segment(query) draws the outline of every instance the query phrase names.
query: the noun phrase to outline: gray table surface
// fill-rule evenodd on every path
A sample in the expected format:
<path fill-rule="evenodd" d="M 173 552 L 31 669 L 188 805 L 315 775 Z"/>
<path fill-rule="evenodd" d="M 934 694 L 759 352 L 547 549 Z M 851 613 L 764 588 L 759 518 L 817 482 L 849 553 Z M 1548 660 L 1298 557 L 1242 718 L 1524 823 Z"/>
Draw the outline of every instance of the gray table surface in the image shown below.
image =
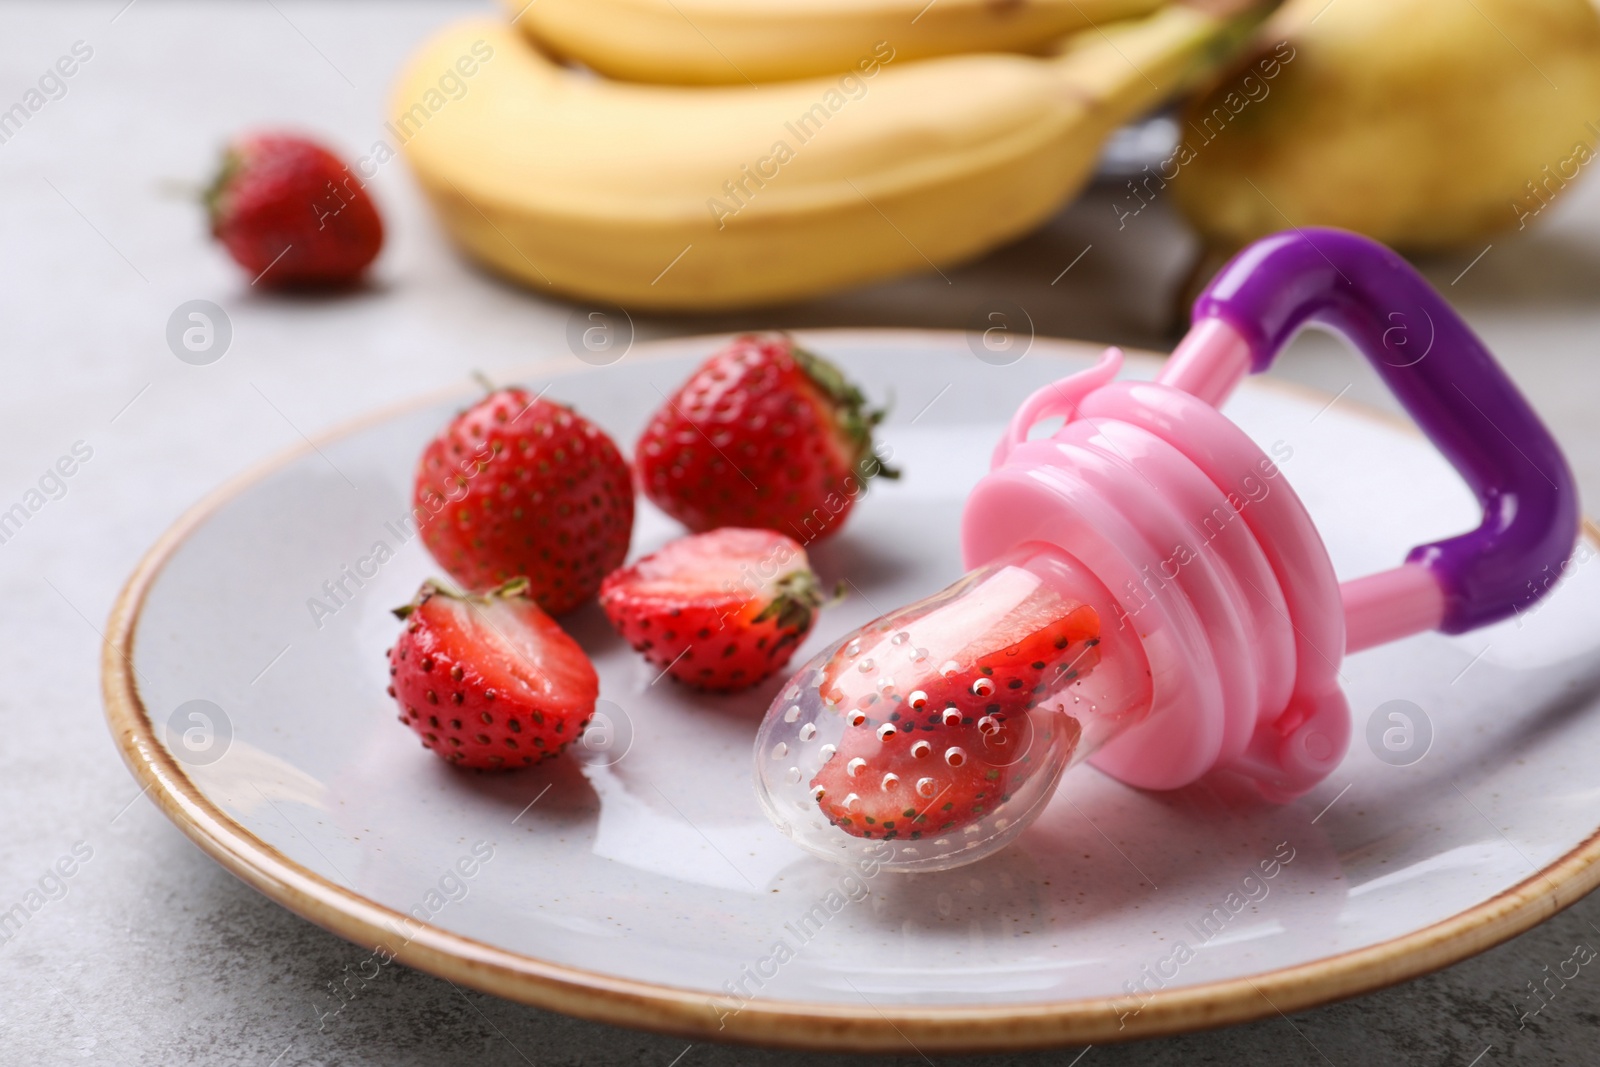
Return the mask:
<path fill-rule="evenodd" d="M 5 617 L 0 644 L 0 908 L 20 898 L 79 841 L 93 853 L 57 899 L 0 947 L 0 1063 L 271 1064 L 796 1064 L 849 1059 L 698 1044 L 574 1020 L 495 999 L 398 968 L 319 1032 L 314 1005 L 360 951 L 258 896 L 201 854 L 134 787 L 104 727 L 98 690 L 99 631 L 123 576 L 187 504 L 253 462 L 354 415 L 484 370 L 494 376 L 564 347 L 568 309 L 482 277 L 448 250 L 400 161 L 384 166 L 375 181 L 391 232 L 373 287 L 343 300 L 280 299 L 251 290 L 205 237 L 197 210 L 164 187 L 204 176 L 222 139 L 244 126 L 285 123 L 317 131 L 354 152 L 378 138 L 386 86 L 402 57 L 424 34 L 470 7 L 446 3 L 8 3 L 0 11 L 0 107 L 7 107 L 79 40 L 93 55 L 0 151 L 0 313 L 6 386 L 0 393 L 0 507 L 9 506 L 80 440 L 94 455 L 0 552 Z M 1580 978 L 1521 1030 L 1516 1007 L 1526 984 L 1583 942 L 1600 946 L 1600 897 L 1593 897 L 1497 949 L 1432 976 L 1341 1004 L 1215 1032 L 1111 1047 L 960 1059 L 971 1064 L 1251 1063 L 1594 1064 L 1600 978 Z M 762 314 L 638 320 L 639 337 L 773 325 L 965 327 L 986 304 L 1009 298 L 1028 308 L 1042 334 L 1167 348 L 1172 294 L 1194 254 L 1193 241 L 1161 201 L 1118 230 L 1109 186 L 1099 186 L 1034 236 L 941 278 L 914 278 Z M 1600 331 L 1600 187 L 1589 179 L 1530 231 L 1422 265 L 1499 354 L 1565 443 L 1586 493 L 1600 493 L 1600 437 L 1593 350 Z M 1377 379 L 1340 347 L 1316 337 L 1298 343 L 1278 372 L 1356 401 L 1388 405 Z M 227 357 L 205 368 L 179 363 L 163 340 L 168 314 L 194 297 L 224 305 L 236 331 Z"/>

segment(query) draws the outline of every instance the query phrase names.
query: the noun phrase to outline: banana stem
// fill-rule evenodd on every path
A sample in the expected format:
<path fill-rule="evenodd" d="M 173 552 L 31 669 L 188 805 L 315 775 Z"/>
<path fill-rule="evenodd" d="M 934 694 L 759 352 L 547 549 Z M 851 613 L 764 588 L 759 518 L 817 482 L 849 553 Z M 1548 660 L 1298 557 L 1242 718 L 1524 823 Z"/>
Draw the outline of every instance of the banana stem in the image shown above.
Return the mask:
<path fill-rule="evenodd" d="M 1057 58 L 1064 85 L 1091 102 L 1109 131 L 1190 88 L 1230 60 L 1264 16 L 1264 8 L 1253 5 L 1240 14 L 1217 16 L 1179 2 L 1146 17 L 1078 32 L 1064 41 Z"/>

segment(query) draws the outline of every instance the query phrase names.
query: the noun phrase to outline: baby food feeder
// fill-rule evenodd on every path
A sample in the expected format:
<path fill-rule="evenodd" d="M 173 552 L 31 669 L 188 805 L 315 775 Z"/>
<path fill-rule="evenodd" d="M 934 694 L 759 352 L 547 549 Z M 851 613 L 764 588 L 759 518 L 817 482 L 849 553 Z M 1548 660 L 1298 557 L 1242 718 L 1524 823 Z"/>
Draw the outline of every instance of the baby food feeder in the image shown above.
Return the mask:
<path fill-rule="evenodd" d="M 1580 516 L 1572 475 L 1554 440 L 1490 354 L 1440 296 L 1399 255 L 1354 233 L 1320 229 L 1274 235 L 1243 250 L 1195 302 L 1193 327 L 1153 382 L 1115 381 L 1122 354 L 1109 349 L 1096 366 L 1038 390 L 1017 412 L 965 508 L 961 536 L 969 573 L 945 591 L 876 620 L 816 655 L 777 696 L 756 738 L 757 793 L 773 822 L 805 848 L 847 863 L 869 855 L 887 869 L 934 870 L 969 863 L 1009 844 L 1046 804 L 1063 772 L 1083 759 L 1131 786 L 1171 790 L 1220 769 L 1250 777 L 1270 800 L 1285 801 L 1312 789 L 1342 760 L 1351 734 L 1350 710 L 1336 679 L 1342 655 L 1423 631 L 1464 632 L 1502 619 L 1538 600 L 1575 546 Z M 1311 518 L 1268 455 L 1217 410 L 1246 373 L 1263 371 L 1303 325 L 1331 327 L 1361 351 L 1478 497 L 1485 517 L 1474 531 L 1412 549 L 1401 566 L 1340 585 Z M 1036 423 L 1063 417 L 1059 431 L 1029 440 Z"/>

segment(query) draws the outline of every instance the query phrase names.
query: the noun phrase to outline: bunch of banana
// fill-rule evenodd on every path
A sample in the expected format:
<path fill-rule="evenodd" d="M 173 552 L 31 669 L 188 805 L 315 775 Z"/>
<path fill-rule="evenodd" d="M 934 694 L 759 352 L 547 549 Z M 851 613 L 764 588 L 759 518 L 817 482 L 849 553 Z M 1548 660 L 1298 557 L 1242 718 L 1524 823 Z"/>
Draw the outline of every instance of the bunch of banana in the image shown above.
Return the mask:
<path fill-rule="evenodd" d="M 1151 12 L 1165 0 L 563 0 L 503 0 L 515 23 L 540 47 L 614 78 L 669 84 L 749 84 L 846 72 L 881 41 L 892 42 L 898 62 L 972 52 L 1039 51 L 1068 33 Z"/>
<path fill-rule="evenodd" d="M 880 39 L 841 74 L 755 86 L 681 87 L 610 81 L 554 62 L 509 24 L 474 21 L 448 28 L 424 45 L 407 67 L 392 99 L 392 125 L 423 187 L 459 244 L 490 267 L 539 289 L 637 307 L 665 309 L 723 308 L 799 298 L 915 270 L 937 269 L 983 252 L 1043 222 L 1088 180 L 1103 139 L 1116 127 L 1224 61 L 1241 35 L 1241 20 L 1174 5 L 1145 18 L 1081 32 L 1048 57 L 999 54 L 961 55 L 905 63 L 893 38 Z"/>

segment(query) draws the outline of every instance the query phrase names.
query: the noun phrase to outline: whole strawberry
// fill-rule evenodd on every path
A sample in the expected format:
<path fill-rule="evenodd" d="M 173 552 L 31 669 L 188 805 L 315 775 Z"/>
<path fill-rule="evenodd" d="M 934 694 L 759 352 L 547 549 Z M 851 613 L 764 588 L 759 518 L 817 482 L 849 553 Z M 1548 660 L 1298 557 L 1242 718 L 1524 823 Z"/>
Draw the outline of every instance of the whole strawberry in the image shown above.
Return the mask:
<path fill-rule="evenodd" d="M 681 681 L 702 689 L 729 691 L 753 686 L 787 663 L 808 632 L 823 598 L 802 546 L 786 536 L 763 530 L 725 528 L 673 541 L 655 553 L 607 577 L 601 591 L 601 603 L 616 630 L 651 662 Z"/>
<path fill-rule="evenodd" d="M 865 397 L 833 364 L 798 347 L 786 335 L 742 336 L 708 359 L 650 420 L 635 449 L 641 488 L 655 504 L 695 532 L 723 526 L 756 527 L 781 531 L 806 543 L 838 531 L 872 476 L 897 477 L 873 450 L 872 432 L 884 413 L 868 409 Z"/>
<path fill-rule="evenodd" d="M 529 579 L 529 595 L 551 614 L 563 614 L 595 595 L 604 577 L 623 562 L 630 542 L 634 511 L 631 471 L 610 437 L 573 410 L 515 388 L 496 390 L 460 415 L 425 447 L 415 474 L 414 503 L 423 540 L 435 559 L 461 584 L 470 589 L 487 589 L 519 576 Z"/>
<path fill-rule="evenodd" d="M 526 595 L 526 583 L 517 580 L 480 597 L 450 592 L 430 581 L 423 584 L 413 602 L 394 613 L 406 622 L 403 632 L 388 653 L 391 681 L 388 691 L 400 707 L 400 719 L 420 735 L 424 745 L 451 763 L 479 769 L 507 769 L 530 765 L 557 754 L 580 735 L 593 712 L 599 685 L 594 668 L 577 644 Z"/>
<path fill-rule="evenodd" d="M 252 284 L 281 288 L 340 286 L 354 282 L 378 254 L 384 237 L 381 219 L 361 180 L 333 153 L 304 137 L 279 133 L 257 133 L 240 138 L 226 149 L 221 167 L 205 195 L 212 233 L 253 279 Z"/>

